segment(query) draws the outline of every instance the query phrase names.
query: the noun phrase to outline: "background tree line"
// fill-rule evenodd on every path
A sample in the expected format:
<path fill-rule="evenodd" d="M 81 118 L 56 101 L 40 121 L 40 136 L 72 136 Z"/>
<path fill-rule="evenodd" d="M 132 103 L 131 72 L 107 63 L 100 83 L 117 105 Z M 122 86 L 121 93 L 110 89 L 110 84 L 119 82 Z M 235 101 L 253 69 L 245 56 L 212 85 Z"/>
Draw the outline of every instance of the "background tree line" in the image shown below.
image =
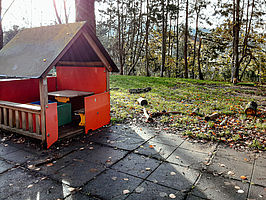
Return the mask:
<path fill-rule="evenodd" d="M 104 0 L 103 2 L 107 5 L 106 9 L 101 10 L 102 18 L 98 20 L 97 27 L 97 34 L 111 54 L 120 68 L 120 73 L 127 75 L 136 75 L 178 77 L 206 79 L 230 80 L 234 82 L 242 80 L 257 81 L 262 80 L 265 73 L 266 60 L 265 5 L 265 0 L 234 0 L 226 1 L 218 0 L 214 2 L 207 0 Z M 212 19 L 218 19 L 217 22 Z"/>
<path fill-rule="evenodd" d="M 88 20 L 93 29 L 96 33 L 120 68 L 120 74 L 125 75 L 136 75 L 177 77 L 232 81 L 235 82 L 244 80 L 249 81 L 263 81 L 266 69 L 266 34 L 265 29 L 266 9 L 265 11 L 266 4 L 264 0 L 217 0 L 213 1 L 207 0 L 96 0 L 104 5 L 96 26 L 94 10 L 95 0 L 75 0 L 76 10 L 76 21 Z M 62 0 L 64 3 L 64 14 L 59 15 L 57 8 L 56 1 L 53 0 L 54 9 L 56 18 L 54 23 L 68 23 L 68 15 L 66 7 L 66 0 Z M 13 29 L 6 32 L 4 39 L 4 44 L 12 38 L 19 30 L 19 26 L 13 26 Z M 0 42 L 2 34 L 0 26 Z"/>

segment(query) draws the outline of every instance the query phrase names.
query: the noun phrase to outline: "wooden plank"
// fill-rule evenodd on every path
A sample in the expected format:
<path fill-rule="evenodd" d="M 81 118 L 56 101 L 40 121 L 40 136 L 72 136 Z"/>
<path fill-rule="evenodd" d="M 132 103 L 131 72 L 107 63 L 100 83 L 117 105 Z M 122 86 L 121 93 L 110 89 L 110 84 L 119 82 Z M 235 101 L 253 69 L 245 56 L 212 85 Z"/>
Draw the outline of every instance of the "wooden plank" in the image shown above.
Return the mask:
<path fill-rule="evenodd" d="M 3 120 L 2 113 L 2 108 L 0 106 L 0 124 L 2 124 L 2 118 Z"/>
<path fill-rule="evenodd" d="M 84 66 L 86 67 L 93 66 L 97 67 L 95 66 L 102 66 L 103 68 L 104 64 L 101 62 L 80 62 L 64 61 L 60 61 L 55 65 L 60 66 Z"/>
<path fill-rule="evenodd" d="M 33 117 L 31 113 L 28 113 L 28 120 L 29 132 L 33 132 Z"/>
<path fill-rule="evenodd" d="M 46 136 L 46 129 L 45 131 L 46 124 L 45 119 L 46 119 L 45 115 L 46 111 L 46 107 L 48 104 L 48 90 L 47 81 L 47 77 L 43 77 L 45 78 L 40 78 L 39 81 L 40 100 L 41 110 L 41 130 L 42 138 L 42 142 L 45 142 Z"/>
<path fill-rule="evenodd" d="M 103 63 L 104 65 L 108 70 L 109 71 L 111 71 L 112 70 L 110 66 L 110 64 L 99 48 L 96 44 L 94 40 L 89 36 L 89 34 L 84 31 L 82 31 L 84 36 L 94 51 L 95 51 L 97 55 Z"/>
<path fill-rule="evenodd" d="M 8 120 L 7 117 L 8 119 L 7 112 L 7 108 L 3 108 L 3 115 L 4 121 L 4 125 L 8 125 Z"/>
<path fill-rule="evenodd" d="M 16 110 L 22 111 L 26 112 L 39 113 L 40 109 L 41 110 L 40 106 L 36 105 L 23 104 L 17 103 L 6 101 L 0 101 L 0 107 Z"/>
<path fill-rule="evenodd" d="M 27 125 L 26 113 L 25 112 L 21 112 L 22 122 L 22 128 L 25 132 L 26 131 Z"/>
<path fill-rule="evenodd" d="M 106 70 L 106 92 L 109 92 L 110 90 L 110 72 Z"/>
<path fill-rule="evenodd" d="M 24 131 L 20 129 L 14 128 L 12 128 L 8 126 L 1 124 L 0 123 L 0 128 L 5 130 L 13 132 L 27 136 L 37 139 L 41 140 L 41 135 L 38 135 L 34 133 L 32 133 L 28 131 Z"/>
<path fill-rule="evenodd" d="M 15 114 L 16 128 L 19 129 L 20 128 L 20 124 L 19 111 L 17 110 L 15 110 Z"/>
<path fill-rule="evenodd" d="M 36 120 L 36 131 L 35 131 L 39 136 L 40 134 L 40 115 L 35 115 L 35 120 L 36 118 L 35 122 Z"/>
<path fill-rule="evenodd" d="M 13 127 L 13 110 L 11 109 L 9 109 L 9 126 L 12 127 Z"/>
<path fill-rule="evenodd" d="M 73 90 L 60 90 L 62 91 L 49 92 L 48 95 L 50 96 L 61 97 L 72 98 L 82 96 L 90 96 L 94 94 L 93 92 L 76 91 Z"/>

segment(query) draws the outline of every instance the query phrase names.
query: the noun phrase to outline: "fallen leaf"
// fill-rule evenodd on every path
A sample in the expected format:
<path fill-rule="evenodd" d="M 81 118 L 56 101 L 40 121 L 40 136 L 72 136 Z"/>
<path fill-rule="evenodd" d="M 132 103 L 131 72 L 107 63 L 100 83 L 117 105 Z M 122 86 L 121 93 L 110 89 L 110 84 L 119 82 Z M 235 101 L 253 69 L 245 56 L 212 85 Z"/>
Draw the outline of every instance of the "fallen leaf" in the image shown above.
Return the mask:
<path fill-rule="evenodd" d="M 34 165 L 29 165 L 28 167 L 29 169 L 33 169 L 34 167 Z"/>
<path fill-rule="evenodd" d="M 149 148 L 154 148 L 154 146 L 153 145 L 149 145 Z"/>
<path fill-rule="evenodd" d="M 130 191 L 128 190 L 123 190 L 123 193 L 124 195 L 130 193 Z"/>
<path fill-rule="evenodd" d="M 239 186 L 235 186 L 235 189 L 239 190 L 241 188 Z"/>
<path fill-rule="evenodd" d="M 140 187 L 138 187 L 135 189 L 136 193 L 140 193 L 144 191 L 144 187 L 138 186 Z"/>
<path fill-rule="evenodd" d="M 241 176 L 239 177 L 243 180 L 247 180 L 247 177 L 245 176 Z"/>
<path fill-rule="evenodd" d="M 26 187 L 29 188 L 33 187 L 33 185 L 31 184 Z"/>
<path fill-rule="evenodd" d="M 91 168 L 89 171 L 93 173 L 94 173 L 98 172 L 98 169 L 94 168 Z"/>
<path fill-rule="evenodd" d="M 244 191 L 240 189 L 236 192 L 241 194 L 244 193 Z"/>
<path fill-rule="evenodd" d="M 167 197 L 168 196 L 167 193 L 163 192 L 161 192 L 159 193 L 160 197 Z"/>
<path fill-rule="evenodd" d="M 231 175 L 233 175 L 231 176 L 235 175 L 235 173 L 231 171 L 227 171 L 229 172 L 226 174 Z"/>
<path fill-rule="evenodd" d="M 45 166 L 49 167 L 53 166 L 53 163 L 49 163 Z"/>
<path fill-rule="evenodd" d="M 169 194 L 169 196 L 171 199 L 175 199 L 176 197 L 177 196 L 173 194 Z"/>
<path fill-rule="evenodd" d="M 75 191 L 76 189 L 77 188 L 70 187 L 67 189 L 71 192 Z"/>

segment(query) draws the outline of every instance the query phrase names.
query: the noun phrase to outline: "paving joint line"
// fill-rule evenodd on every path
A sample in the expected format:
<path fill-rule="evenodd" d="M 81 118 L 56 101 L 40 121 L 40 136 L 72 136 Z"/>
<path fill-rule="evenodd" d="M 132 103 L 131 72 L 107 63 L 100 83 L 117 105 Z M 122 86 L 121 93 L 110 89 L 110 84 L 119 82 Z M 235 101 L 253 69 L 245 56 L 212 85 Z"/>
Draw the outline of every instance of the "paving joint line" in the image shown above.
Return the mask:
<path fill-rule="evenodd" d="M 247 198 L 248 198 L 250 194 L 250 190 L 253 177 L 255 167 L 256 163 L 256 159 L 254 159 L 253 164 L 251 176 L 249 183 L 247 194 Z"/>

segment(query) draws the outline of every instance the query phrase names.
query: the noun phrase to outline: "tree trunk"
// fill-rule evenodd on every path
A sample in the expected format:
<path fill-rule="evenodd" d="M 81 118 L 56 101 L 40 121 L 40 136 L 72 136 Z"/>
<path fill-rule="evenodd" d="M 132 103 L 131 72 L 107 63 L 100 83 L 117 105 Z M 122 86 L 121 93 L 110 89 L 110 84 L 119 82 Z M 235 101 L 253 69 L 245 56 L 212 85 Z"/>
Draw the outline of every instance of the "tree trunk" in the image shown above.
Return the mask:
<path fill-rule="evenodd" d="M 198 54 L 198 68 L 199 78 L 200 80 L 204 80 L 200 65 L 201 64 L 200 60 L 201 48 L 202 41 L 201 37 L 199 41 Z"/>
<path fill-rule="evenodd" d="M 75 0 L 76 12 L 76 21 L 88 21 L 89 24 L 95 34 L 96 34 L 96 25 L 95 14 L 95 10 L 94 6 L 95 4 L 95 0 Z"/>
<path fill-rule="evenodd" d="M 233 53 L 234 57 L 234 64 L 232 78 L 233 78 L 232 82 L 235 83 L 238 81 L 239 75 L 239 53 L 238 49 L 239 43 L 239 39 L 240 23 L 239 18 L 240 4 L 240 0 L 235 0 L 234 1 L 234 5 L 235 3 L 234 9 L 235 13 L 234 14 L 235 18 L 234 29 L 234 40 L 233 38 L 234 44 L 234 49 Z M 236 5 L 235 2 L 235 1 L 236 1 Z"/>
<path fill-rule="evenodd" d="M 55 0 L 53 0 L 53 4 L 56 16 L 57 19 L 59 24 L 62 24 L 61 18 L 60 17 L 58 13 L 58 12 Z"/>
<path fill-rule="evenodd" d="M 196 4 L 198 4 L 198 0 L 196 0 L 195 4 L 196 18 L 196 23 L 195 36 L 194 41 L 193 54 L 192 69 L 193 79 L 194 77 L 194 70 L 195 66 L 196 54 L 196 45 L 198 33 L 198 27 L 199 19 L 200 7 Z"/>
<path fill-rule="evenodd" d="M 123 75 L 124 74 L 123 69 L 123 58 L 121 44 L 121 22 L 120 11 L 120 7 L 119 0 L 117 0 L 117 9 L 118 25 L 118 49 L 119 55 L 120 71 L 120 75 Z"/>
<path fill-rule="evenodd" d="M 146 65 L 146 76 L 150 76 L 149 69 L 149 27 L 150 23 L 149 14 L 149 0 L 147 0 L 146 2 L 147 6 L 146 4 L 147 13 L 146 26 L 146 31 L 145 38 L 146 42 L 145 49 Z"/>
<path fill-rule="evenodd" d="M 188 62 L 187 58 L 188 54 L 187 55 L 188 47 L 188 10 L 189 0 L 187 0 L 186 3 L 186 17 L 185 21 L 186 19 L 185 26 L 185 32 L 184 41 L 185 39 L 184 44 L 184 56 L 185 66 L 185 70 L 184 77 L 187 78 L 188 78 Z"/>
<path fill-rule="evenodd" d="M 165 7 L 164 0 L 161 1 L 162 5 L 162 35 L 163 33 L 162 38 L 163 36 L 162 43 L 162 61 L 161 65 L 160 76 L 163 77 L 164 75 L 165 67 L 165 63 L 166 47 L 166 27 L 165 12 Z"/>
<path fill-rule="evenodd" d="M 4 48 L 3 47 L 3 36 L 2 21 L 2 17 L 1 17 L 0 21 L 0 49 Z M 1 15 L 2 16 L 2 0 L 0 0 L 0 17 Z"/>
<path fill-rule="evenodd" d="M 178 77 L 179 63 L 179 8 L 180 10 L 179 5 L 179 0 L 177 0 L 177 7 L 178 7 L 176 19 L 176 78 Z"/>

